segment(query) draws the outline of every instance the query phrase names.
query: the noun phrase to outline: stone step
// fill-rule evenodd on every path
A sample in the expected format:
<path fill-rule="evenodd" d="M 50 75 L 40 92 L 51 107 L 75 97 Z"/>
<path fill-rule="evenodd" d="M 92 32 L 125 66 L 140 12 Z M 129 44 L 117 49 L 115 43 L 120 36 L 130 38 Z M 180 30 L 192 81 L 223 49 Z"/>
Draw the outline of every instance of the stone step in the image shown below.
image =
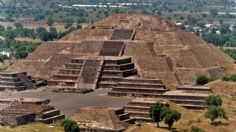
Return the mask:
<path fill-rule="evenodd" d="M 117 86 L 117 82 L 105 81 L 100 82 L 98 84 L 98 88 L 113 88 L 116 84 Z"/>
<path fill-rule="evenodd" d="M 65 80 L 76 80 L 80 77 L 78 75 L 68 74 L 55 74 L 53 77 L 54 80 L 64 79 Z"/>
<path fill-rule="evenodd" d="M 135 111 L 125 111 L 125 113 L 129 113 L 131 118 L 138 117 L 142 117 L 149 118 L 150 116 L 149 117 L 149 112 L 145 112 Z"/>
<path fill-rule="evenodd" d="M 1 89 L 7 90 L 14 91 L 14 90 L 19 91 L 25 90 L 27 88 L 24 86 L 2 86 L 4 85 L 0 86 Z"/>
<path fill-rule="evenodd" d="M 106 60 L 104 61 L 104 65 L 113 64 L 120 64 L 131 63 L 131 58 L 122 58 L 124 59 L 114 60 Z"/>
<path fill-rule="evenodd" d="M 162 88 L 142 88 L 128 87 L 124 87 L 114 86 L 116 87 L 112 88 L 113 91 L 128 92 L 132 92 L 136 93 L 137 91 L 137 93 L 141 92 L 150 93 L 163 93 L 169 90 Z"/>
<path fill-rule="evenodd" d="M 191 100 L 205 100 L 206 96 L 200 96 L 202 95 L 197 96 L 185 95 L 163 95 L 163 98 L 170 100 L 168 99 L 176 99 Z"/>
<path fill-rule="evenodd" d="M 4 81 L 8 81 L 15 82 L 22 80 L 18 77 L 0 77 L 0 80 Z"/>
<path fill-rule="evenodd" d="M 122 77 L 118 77 L 120 76 L 116 77 L 118 76 L 101 76 L 99 79 L 99 81 L 116 81 L 117 82 L 121 80 L 122 79 L 124 78 Z"/>
<path fill-rule="evenodd" d="M 83 89 L 68 87 L 58 87 L 56 88 L 52 88 L 53 93 L 54 92 L 69 93 L 80 93 L 84 94 L 85 93 L 91 92 L 94 90 L 92 89 Z"/>
<path fill-rule="evenodd" d="M 11 81 L 0 81 L 0 86 L 4 85 L 5 86 L 23 86 L 24 85 L 22 81 L 13 82 Z"/>
<path fill-rule="evenodd" d="M 148 112 L 150 108 L 151 104 L 149 107 L 145 106 L 137 106 L 129 105 L 125 105 L 124 107 L 125 111 L 135 111 L 144 112 Z"/>
<path fill-rule="evenodd" d="M 80 69 L 84 66 L 82 64 L 72 63 L 67 63 L 66 65 L 65 63 L 65 68 L 68 69 Z"/>
<path fill-rule="evenodd" d="M 204 100 L 192 100 L 188 99 L 190 100 L 182 99 L 170 99 L 168 100 L 178 104 L 187 104 L 200 105 L 204 105 Z"/>
<path fill-rule="evenodd" d="M 130 116 L 129 113 L 124 113 L 120 115 L 117 115 L 120 120 L 122 121 L 130 118 L 128 117 Z"/>
<path fill-rule="evenodd" d="M 104 70 L 101 72 L 102 76 L 114 76 L 125 77 L 135 75 L 137 74 L 137 69 L 131 69 L 129 70 L 120 71 L 116 70 Z"/>
<path fill-rule="evenodd" d="M 43 119 L 49 118 L 53 116 L 60 115 L 60 110 L 52 109 L 54 110 L 50 110 L 45 112 L 41 115 L 42 120 Z"/>
<path fill-rule="evenodd" d="M 188 109 L 197 110 L 201 110 L 207 108 L 207 107 L 203 105 L 199 105 L 187 104 L 180 104 L 181 106 L 187 108 Z"/>
<path fill-rule="evenodd" d="M 165 89 L 165 85 L 163 84 L 147 84 L 139 83 L 125 82 L 119 82 L 117 85 L 117 87 L 122 87 L 137 88 L 154 88 L 161 89 L 159 88 L 164 89 Z"/>
<path fill-rule="evenodd" d="M 79 75 L 81 70 L 79 69 L 58 69 L 60 70 L 56 73 L 61 74 L 74 74 Z"/>
<path fill-rule="evenodd" d="M 73 58 L 71 61 L 71 63 L 81 64 L 82 65 L 83 64 L 85 60 L 82 60 L 77 58 Z"/>
<path fill-rule="evenodd" d="M 51 124 L 61 120 L 62 119 L 66 118 L 65 117 L 65 115 L 56 115 L 48 118 L 42 119 L 39 121 L 42 122 L 46 124 Z"/>
<path fill-rule="evenodd" d="M 119 81 L 122 83 L 126 83 L 126 82 L 130 83 L 134 83 L 149 84 L 162 84 L 162 81 L 158 79 L 143 79 L 135 78 L 133 79 L 123 79 Z"/>
<path fill-rule="evenodd" d="M 130 103 L 126 106 L 132 106 L 139 107 L 143 107 L 147 108 L 155 104 L 157 102 L 136 102 L 130 101 L 132 102 L 128 102 Z"/>
<path fill-rule="evenodd" d="M 134 124 L 135 120 L 133 118 L 129 118 L 121 121 L 129 124 Z"/>
<path fill-rule="evenodd" d="M 182 90 L 195 91 L 205 91 L 212 92 L 211 88 L 202 86 L 179 86 L 178 85 L 177 90 Z"/>
<path fill-rule="evenodd" d="M 138 92 L 140 93 L 130 92 L 123 92 L 113 91 L 109 91 L 108 94 L 108 96 L 112 96 L 121 97 L 126 96 L 131 97 L 135 97 L 150 98 L 161 98 L 162 96 L 162 94 L 152 93 L 146 93 Z"/>
<path fill-rule="evenodd" d="M 78 81 L 68 80 L 50 80 L 46 83 L 48 83 L 48 86 L 58 86 L 56 85 L 65 86 L 75 86 L 77 82 Z"/>
<path fill-rule="evenodd" d="M 103 66 L 103 70 L 123 70 L 134 69 L 134 63 L 127 63 L 123 64 L 119 64 L 121 65 L 115 64 L 108 64 Z"/>
<path fill-rule="evenodd" d="M 142 117 L 133 117 L 131 118 L 135 120 L 135 122 L 155 122 L 149 117 L 150 118 Z"/>

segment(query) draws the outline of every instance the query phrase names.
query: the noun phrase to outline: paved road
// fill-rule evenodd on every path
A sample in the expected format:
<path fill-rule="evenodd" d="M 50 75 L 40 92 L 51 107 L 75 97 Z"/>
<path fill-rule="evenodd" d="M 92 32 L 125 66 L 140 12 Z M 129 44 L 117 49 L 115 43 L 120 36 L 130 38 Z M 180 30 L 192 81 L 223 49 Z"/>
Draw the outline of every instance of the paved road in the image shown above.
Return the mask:
<path fill-rule="evenodd" d="M 109 107 L 121 107 L 126 104 L 131 100 L 127 99 L 114 98 L 106 96 L 107 92 L 107 90 L 98 89 L 100 90 L 96 90 L 93 92 L 85 94 L 69 93 L 55 93 L 48 91 L 43 91 L 41 90 L 35 91 L 15 92 L 10 94 L 8 93 L 0 93 L 0 97 L 2 98 L 13 97 L 18 97 L 33 98 L 50 99 L 50 105 L 52 105 L 61 110 L 61 113 L 65 114 L 68 117 L 80 108 L 88 106 L 92 106 Z"/>

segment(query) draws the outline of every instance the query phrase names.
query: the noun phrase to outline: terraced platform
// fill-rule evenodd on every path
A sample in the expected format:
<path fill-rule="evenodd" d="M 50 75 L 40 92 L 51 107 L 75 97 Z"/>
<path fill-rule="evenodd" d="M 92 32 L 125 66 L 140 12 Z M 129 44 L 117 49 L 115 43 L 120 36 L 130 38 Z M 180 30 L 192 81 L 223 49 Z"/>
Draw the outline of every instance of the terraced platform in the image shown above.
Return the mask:
<path fill-rule="evenodd" d="M 20 91 L 28 89 L 35 89 L 35 81 L 30 77 L 32 76 L 28 76 L 26 72 L 20 72 L 4 71 L 6 72 L 1 72 L 0 75 L 0 90 L 2 91 L 6 90 L 7 91 Z"/>
<path fill-rule="evenodd" d="M 47 104 L 42 103 L 38 104 L 30 103 L 22 103 L 18 102 L 14 101 L 16 102 L 11 102 L 9 106 L 0 111 L 0 118 L 6 126 L 14 126 L 31 123 L 35 121 L 39 121 L 47 124 L 51 124 L 56 122 L 66 117 L 64 116 L 66 115 L 60 114 L 60 110 L 55 109 L 54 107 Z"/>

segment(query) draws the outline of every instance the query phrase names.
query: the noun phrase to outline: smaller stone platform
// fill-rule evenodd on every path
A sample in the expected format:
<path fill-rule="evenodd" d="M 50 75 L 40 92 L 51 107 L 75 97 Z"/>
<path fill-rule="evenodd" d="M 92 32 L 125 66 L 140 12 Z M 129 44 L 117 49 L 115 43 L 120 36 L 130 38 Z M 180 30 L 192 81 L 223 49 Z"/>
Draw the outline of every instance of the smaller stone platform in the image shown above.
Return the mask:
<path fill-rule="evenodd" d="M 77 122 L 79 124 L 81 132 L 94 131 L 113 132 L 120 132 L 125 130 L 127 125 L 130 123 L 133 123 L 133 120 L 129 118 L 129 114 L 128 113 L 124 113 L 124 109 L 118 108 L 113 108 L 115 107 L 109 108 L 90 107 L 87 107 L 79 109 L 79 111 L 72 116 L 71 119 Z"/>
<path fill-rule="evenodd" d="M 27 75 L 27 72 L 22 72 L 6 71 L 2 71 L 4 72 L 0 72 L 0 90 L 3 91 L 20 91 L 28 89 L 35 89 L 35 80 L 32 79 L 32 77 Z"/>
<path fill-rule="evenodd" d="M 51 101 L 50 100 L 44 99 L 29 98 L 23 99 L 13 98 L 9 98 L 7 99 L 1 99 L 1 102 L 4 104 L 8 104 L 8 106 L 6 106 L 0 110 L 0 120 L 2 125 L 6 126 L 10 126 L 14 127 L 20 125 L 22 125 L 30 123 L 37 121 L 42 122 L 48 124 L 54 123 L 64 118 L 66 116 L 62 114 L 60 114 L 60 110 L 54 109 L 56 108 L 52 106 L 47 104 Z"/>
<path fill-rule="evenodd" d="M 205 103 L 204 105 L 205 98 L 213 94 L 211 88 L 202 86 L 196 86 L 186 85 L 182 85 L 184 86 L 179 86 L 178 85 L 177 90 L 171 91 L 169 91 L 163 94 L 163 98 L 167 99 L 184 107 L 187 108 L 195 110 L 200 110 L 206 108 Z"/>

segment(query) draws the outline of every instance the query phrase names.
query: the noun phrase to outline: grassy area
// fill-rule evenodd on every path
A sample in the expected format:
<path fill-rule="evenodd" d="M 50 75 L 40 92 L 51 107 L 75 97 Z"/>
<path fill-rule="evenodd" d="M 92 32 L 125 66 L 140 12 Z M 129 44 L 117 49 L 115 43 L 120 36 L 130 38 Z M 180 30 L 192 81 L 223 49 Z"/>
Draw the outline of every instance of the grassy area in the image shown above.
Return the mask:
<path fill-rule="evenodd" d="M 32 123 L 34 124 L 30 124 L 26 125 L 13 128 L 10 128 L 0 127 L 0 132 L 64 132 L 63 128 L 56 126 L 52 126 L 40 123 Z"/>
<path fill-rule="evenodd" d="M 5 61 L 3 62 L 5 63 L 1 63 L 0 61 L 0 70 L 5 70 L 13 63 L 11 61 L 7 60 Z"/>

